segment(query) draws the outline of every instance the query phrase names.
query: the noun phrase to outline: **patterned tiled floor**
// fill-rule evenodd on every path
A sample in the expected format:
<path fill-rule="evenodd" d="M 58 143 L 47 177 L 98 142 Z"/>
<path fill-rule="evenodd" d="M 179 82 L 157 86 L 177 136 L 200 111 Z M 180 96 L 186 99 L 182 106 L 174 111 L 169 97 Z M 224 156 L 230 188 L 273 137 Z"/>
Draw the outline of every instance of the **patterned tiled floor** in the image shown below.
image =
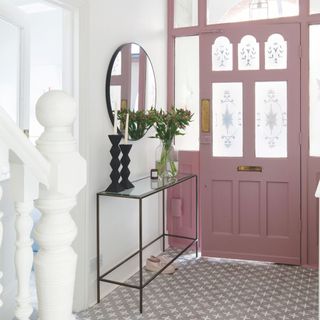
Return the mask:
<path fill-rule="evenodd" d="M 160 275 L 144 289 L 144 312 L 141 316 L 138 309 L 139 299 L 138 290 L 123 287 L 119 287 L 101 301 L 101 303 L 77 315 L 79 320 L 173 320 L 177 319 L 186 320 L 276 320 L 318 320 L 318 271 L 300 267 L 220 259 L 212 259 L 200 258 L 196 260 L 191 253 L 178 259 L 178 269 L 174 275 Z M 129 280 L 135 282 L 139 279 L 137 274 Z"/>

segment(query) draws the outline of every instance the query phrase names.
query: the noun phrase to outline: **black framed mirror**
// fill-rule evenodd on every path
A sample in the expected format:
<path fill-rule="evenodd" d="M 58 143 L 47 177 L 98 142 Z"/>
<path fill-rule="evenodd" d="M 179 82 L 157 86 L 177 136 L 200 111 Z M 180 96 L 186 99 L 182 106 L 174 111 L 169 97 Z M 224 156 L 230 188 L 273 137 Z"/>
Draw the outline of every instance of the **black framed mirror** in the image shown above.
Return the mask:
<path fill-rule="evenodd" d="M 147 110 L 156 106 L 156 83 L 154 71 L 151 61 L 145 50 L 138 44 L 133 43 L 128 43 L 120 46 L 113 55 L 109 64 L 106 80 L 106 100 L 109 117 L 114 126 L 114 116 L 113 112 L 116 106 L 118 110 L 128 109 L 131 111 Z M 119 127 L 118 132 L 120 133 Z"/>

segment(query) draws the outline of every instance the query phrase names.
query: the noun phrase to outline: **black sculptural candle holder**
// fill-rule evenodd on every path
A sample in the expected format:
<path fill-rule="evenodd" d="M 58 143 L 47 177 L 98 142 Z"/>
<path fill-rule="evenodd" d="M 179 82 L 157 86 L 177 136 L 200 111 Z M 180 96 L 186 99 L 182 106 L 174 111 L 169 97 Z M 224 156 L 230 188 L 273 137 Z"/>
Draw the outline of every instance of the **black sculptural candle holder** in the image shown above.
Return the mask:
<path fill-rule="evenodd" d="M 121 159 L 122 168 L 120 173 L 122 179 L 120 183 L 123 188 L 124 186 L 124 189 L 129 189 L 134 187 L 134 185 L 129 181 L 130 171 L 128 167 L 130 162 L 129 153 L 132 147 L 132 144 L 120 144 L 120 148 L 122 152 L 123 155 Z"/>
<path fill-rule="evenodd" d="M 112 182 L 111 183 L 106 190 L 106 191 L 111 192 L 119 192 L 124 190 L 124 188 L 119 182 L 120 175 L 119 171 L 120 163 L 119 157 L 120 151 L 119 144 L 121 140 L 122 136 L 117 134 L 108 135 L 108 136 L 112 144 L 110 151 L 112 158 L 110 165 L 112 169 L 110 176 Z"/>

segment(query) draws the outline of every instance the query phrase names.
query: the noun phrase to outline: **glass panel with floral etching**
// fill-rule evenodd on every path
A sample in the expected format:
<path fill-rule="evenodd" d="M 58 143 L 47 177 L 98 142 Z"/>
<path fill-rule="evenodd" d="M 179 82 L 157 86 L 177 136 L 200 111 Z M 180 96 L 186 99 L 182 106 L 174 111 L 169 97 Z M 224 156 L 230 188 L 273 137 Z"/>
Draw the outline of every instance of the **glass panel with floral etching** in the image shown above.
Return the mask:
<path fill-rule="evenodd" d="M 287 43 L 284 39 L 282 35 L 278 34 L 272 34 L 270 36 L 265 44 L 265 69 L 269 70 L 272 69 L 286 69 L 287 67 Z"/>
<path fill-rule="evenodd" d="M 241 70 L 259 70 L 260 65 L 259 64 L 260 61 L 259 56 L 259 43 L 257 42 L 255 37 L 251 35 L 247 35 L 243 37 L 238 45 L 238 69 Z"/>
<path fill-rule="evenodd" d="M 270 82 L 256 82 L 255 87 L 255 106 L 256 110 L 255 121 L 255 143 L 256 157 L 269 158 L 283 158 L 287 157 L 287 81 L 272 81 Z"/>
<path fill-rule="evenodd" d="M 243 111 L 243 85 L 239 82 L 232 83 L 212 83 L 212 155 L 218 157 L 243 157 L 243 131 L 242 127 L 243 121 L 242 117 Z"/>
<path fill-rule="evenodd" d="M 233 46 L 230 42 L 228 38 L 223 36 L 221 36 L 217 38 L 212 46 L 212 70 L 215 71 L 231 71 L 233 68 Z"/>

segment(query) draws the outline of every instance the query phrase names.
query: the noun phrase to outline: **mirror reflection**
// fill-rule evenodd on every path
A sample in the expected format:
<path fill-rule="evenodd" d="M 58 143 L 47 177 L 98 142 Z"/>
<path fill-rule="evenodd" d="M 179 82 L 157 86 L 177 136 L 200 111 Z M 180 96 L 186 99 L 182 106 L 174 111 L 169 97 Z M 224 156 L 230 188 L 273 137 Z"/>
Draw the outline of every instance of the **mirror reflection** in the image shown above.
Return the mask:
<path fill-rule="evenodd" d="M 147 110 L 155 106 L 156 100 L 156 83 L 153 68 L 150 60 L 144 49 L 140 45 L 133 43 L 123 45 L 117 49 L 111 60 L 108 71 L 106 87 L 106 95 L 109 114 L 112 121 L 113 121 L 112 111 L 117 107 L 117 109 L 129 109 L 132 111 Z"/>

